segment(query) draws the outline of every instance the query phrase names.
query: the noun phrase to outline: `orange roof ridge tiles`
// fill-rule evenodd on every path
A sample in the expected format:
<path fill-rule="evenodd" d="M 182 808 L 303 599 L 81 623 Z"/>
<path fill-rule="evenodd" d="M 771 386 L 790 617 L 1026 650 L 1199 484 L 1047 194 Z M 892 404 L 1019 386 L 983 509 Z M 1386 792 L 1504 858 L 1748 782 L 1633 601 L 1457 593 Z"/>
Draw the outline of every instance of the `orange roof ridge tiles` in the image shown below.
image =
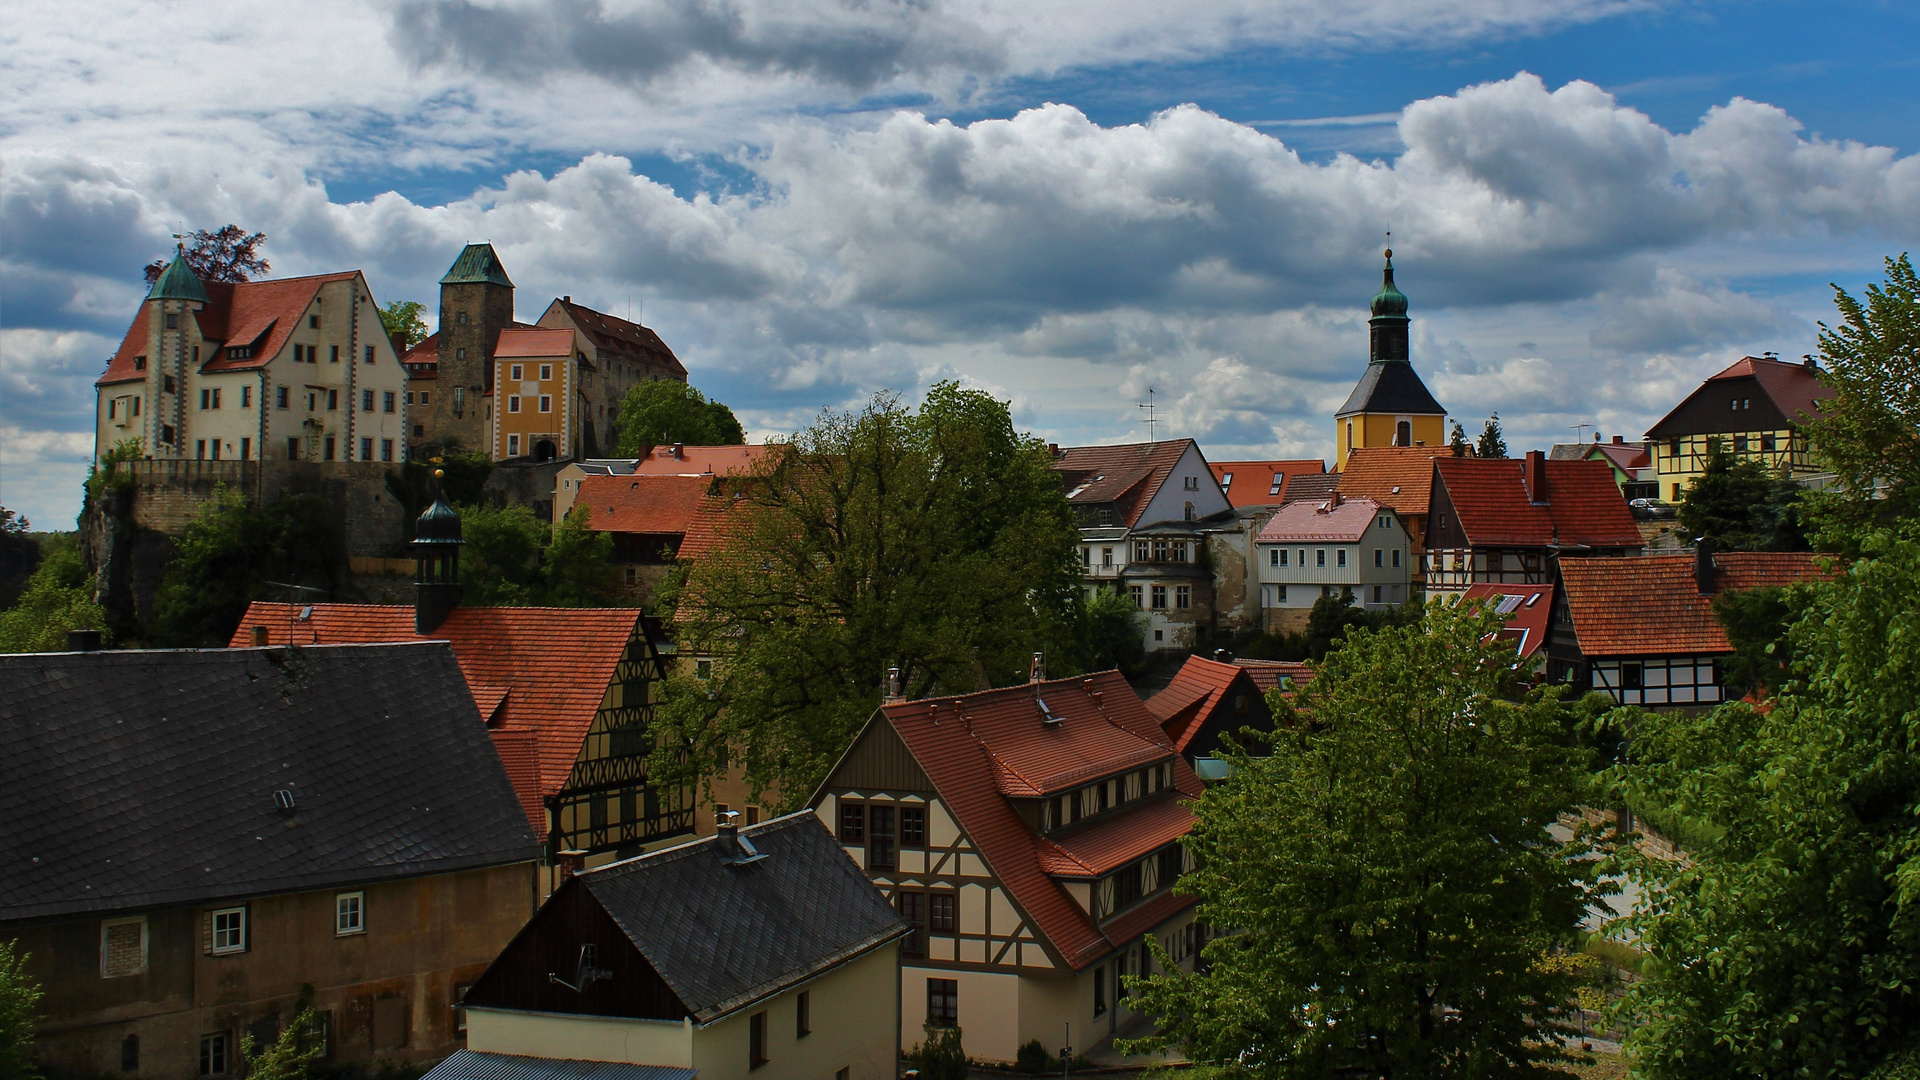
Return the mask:
<path fill-rule="evenodd" d="M 1543 460 L 1547 485 L 1547 503 L 1532 502 L 1525 479 L 1526 462 L 1522 459 L 1490 459 L 1441 457 L 1433 463 L 1462 530 L 1472 545 L 1549 545 L 1640 548 L 1645 542 L 1607 463 L 1593 460 Z"/>
<path fill-rule="evenodd" d="M 1695 574 L 1695 557 L 1692 553 L 1621 559 L 1597 558 L 1561 558 L 1560 571 L 1569 616 L 1582 656 L 1709 654 L 1732 652 L 1732 645 L 1711 610 L 1712 594 L 1701 594 Z M 1724 552 L 1715 554 L 1715 593 L 1772 585 L 1781 586 L 1830 578 L 1835 555 L 1815 553 L 1766 553 Z"/>
<path fill-rule="evenodd" d="M 656 475 L 588 475 L 580 479 L 574 507 L 587 510 L 588 527 L 596 531 L 642 534 L 686 535 L 708 494 L 712 478 L 706 476 Z"/>
<path fill-rule="evenodd" d="M 1402 514 L 1423 515 L 1428 513 L 1435 459 L 1453 456 L 1446 448 L 1420 447 L 1370 447 L 1351 450 L 1344 469 L 1339 475 L 1338 489 L 1344 496 L 1370 498 Z"/>

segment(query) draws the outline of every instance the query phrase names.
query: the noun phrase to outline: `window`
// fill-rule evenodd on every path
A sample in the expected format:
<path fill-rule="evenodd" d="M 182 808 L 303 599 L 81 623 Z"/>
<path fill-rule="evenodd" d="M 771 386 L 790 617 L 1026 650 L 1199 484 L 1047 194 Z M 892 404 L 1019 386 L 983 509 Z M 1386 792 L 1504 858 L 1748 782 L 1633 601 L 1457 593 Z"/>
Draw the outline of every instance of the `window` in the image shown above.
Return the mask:
<path fill-rule="evenodd" d="M 174 426 L 167 424 L 163 424 L 161 428 L 161 441 L 166 444 L 171 445 L 175 443 L 176 439 L 176 432 Z"/>
<path fill-rule="evenodd" d="M 300 459 L 299 444 L 299 439 L 290 435 L 287 439 L 287 460 L 292 461 L 296 461 Z"/>
<path fill-rule="evenodd" d="M 1128 586 L 1129 597 L 1131 601 L 1136 608 L 1144 607 L 1143 600 L 1143 587 L 1136 584 Z"/>
<path fill-rule="evenodd" d="M 135 397 L 131 399 L 132 405 L 132 415 L 138 417 L 141 413 L 141 397 Z"/>
<path fill-rule="evenodd" d="M 1392 552 L 1391 566 L 1398 569 L 1402 564 L 1402 552 L 1398 549 L 1394 549 Z"/>
<path fill-rule="evenodd" d="M 893 869 L 897 864 L 895 842 L 895 807 L 883 805 L 870 805 L 868 819 L 868 869 Z"/>
<path fill-rule="evenodd" d="M 391 439 L 381 439 L 381 461 L 390 462 L 394 460 L 394 441 Z"/>
<path fill-rule="evenodd" d="M 519 395 L 509 395 L 507 400 L 508 402 L 508 407 L 507 411 L 511 414 L 516 414 L 520 412 L 520 399 Z"/>
<path fill-rule="evenodd" d="M 750 1068 L 758 1068 L 768 1064 L 767 1027 L 767 1015 L 764 1011 L 752 1015 L 749 1019 L 749 1048 Z"/>
<path fill-rule="evenodd" d="M 795 1035 L 796 1039 L 806 1037 L 811 1033 L 810 1018 L 810 992 L 802 991 L 795 998 L 795 1012 L 796 1016 Z"/>
<path fill-rule="evenodd" d="M 548 413 L 552 411 L 552 399 L 550 395 L 540 395 L 538 402 L 539 413 Z"/>
<path fill-rule="evenodd" d="M 522 381 L 524 369 L 522 365 L 510 365 L 509 372 L 509 380 L 516 382 Z"/>
<path fill-rule="evenodd" d="M 373 441 L 371 437 L 362 437 L 360 440 L 360 460 L 364 461 L 368 461 L 372 460 L 372 453 Z"/>
<path fill-rule="evenodd" d="M 1626 690 L 1643 690 L 1643 668 L 1641 664 L 1635 663 L 1626 663 L 1621 665 L 1621 689 Z"/>
<path fill-rule="evenodd" d="M 174 376 L 170 374 L 163 374 L 162 385 L 163 391 L 169 393 L 176 393 L 176 384 Z"/>
<path fill-rule="evenodd" d="M 926 846 L 926 811 L 924 807 L 901 807 L 899 811 L 900 815 L 900 841 L 903 846 L 919 848 Z"/>
<path fill-rule="evenodd" d="M 544 381 L 552 379 L 552 365 L 544 364 L 539 366 L 539 378 Z"/>
<path fill-rule="evenodd" d="M 210 409 L 210 391 L 204 388 L 200 390 L 199 408 L 204 411 Z"/>
<path fill-rule="evenodd" d="M 338 409 L 338 389 L 329 389 L 327 392 L 327 409 L 331 411 Z"/>
<path fill-rule="evenodd" d="M 1748 438 L 1744 435 L 1735 435 L 1733 438 L 1733 452 L 1736 454 L 1745 454 L 1748 450 Z"/>
<path fill-rule="evenodd" d="M 467 312 L 463 311 L 456 312 L 456 325 L 465 325 L 467 322 Z"/>
<path fill-rule="evenodd" d="M 424 390 L 419 392 L 418 399 L 418 403 L 423 406 L 430 404 L 430 392 Z"/>
<path fill-rule="evenodd" d="M 955 1027 L 958 1022 L 958 981 L 951 979 L 928 978 L 927 983 L 927 1023 L 936 1027 Z"/>
<path fill-rule="evenodd" d="M 1383 590 L 1382 586 L 1376 585 L 1372 587 L 1372 602 L 1377 604 L 1381 602 Z"/>
<path fill-rule="evenodd" d="M 761 807 L 750 804 L 744 807 L 745 815 L 745 825 L 750 826 L 758 824 L 761 818 Z"/>
<path fill-rule="evenodd" d="M 336 935 L 342 936 L 365 933 L 364 910 L 364 893 L 359 891 L 336 894 Z"/>
<path fill-rule="evenodd" d="M 1269 549 L 1269 565 L 1276 568 L 1281 565 L 1281 561 L 1282 549 Z"/>
<path fill-rule="evenodd" d="M 1373 552 L 1374 558 L 1374 566 L 1377 568 L 1384 568 L 1384 550 L 1375 548 Z"/>
<path fill-rule="evenodd" d="M 1084 567 L 1091 567 L 1091 549 L 1087 547 L 1083 547 L 1080 552 L 1082 565 Z"/>
<path fill-rule="evenodd" d="M 330 363 L 338 363 L 340 359 L 340 349 L 338 345 L 330 346 Z"/>
<path fill-rule="evenodd" d="M 865 835 L 865 808 L 864 804 L 843 802 L 841 806 L 840 821 L 840 839 L 845 842 L 863 842 Z"/>
<path fill-rule="evenodd" d="M 243 906 L 213 910 L 210 915 L 211 933 L 211 952 L 216 955 L 243 952 L 246 948 L 246 927 L 247 909 Z"/>
<path fill-rule="evenodd" d="M 241 390 L 241 394 L 240 407 L 247 408 L 251 406 L 251 386 L 242 385 Z"/>
<path fill-rule="evenodd" d="M 704 658 L 695 660 L 695 678 L 701 681 L 710 681 L 713 673 L 713 660 Z"/>
<path fill-rule="evenodd" d="M 1165 609 L 1167 605 L 1167 587 L 1163 585 L 1151 585 L 1151 605 L 1153 609 Z"/>
<path fill-rule="evenodd" d="M 1184 490 L 1197 491 L 1199 486 L 1197 476 L 1187 476 L 1183 478 L 1183 486 Z"/>
<path fill-rule="evenodd" d="M 412 390 L 405 392 L 405 403 L 411 406 L 415 403 L 415 394 Z"/>
<path fill-rule="evenodd" d="M 1776 437 L 1774 433 L 1763 433 L 1760 438 L 1760 448 L 1763 453 L 1773 453 L 1776 449 Z"/>
<path fill-rule="evenodd" d="M 463 1033 L 467 1031 L 467 1015 L 463 1005 L 465 996 L 471 989 L 472 983 L 455 986 L 452 998 L 455 1020 L 454 1026 L 456 1031 Z"/>
<path fill-rule="evenodd" d="M 201 1076 L 225 1076 L 229 1068 L 229 1034 L 225 1032 L 216 1032 L 203 1035 L 200 1040 L 200 1067 L 199 1072 Z"/>
<path fill-rule="evenodd" d="M 146 370 L 147 364 L 147 358 L 143 355 L 137 355 L 134 359 L 134 367 L 136 371 L 142 371 Z"/>
<path fill-rule="evenodd" d="M 103 920 L 101 932 L 101 974 L 104 979 L 144 974 L 147 964 L 147 925 L 144 917 Z"/>
<path fill-rule="evenodd" d="M 516 434 L 508 436 L 508 450 L 509 456 L 519 456 L 520 450 L 520 436 Z"/>
<path fill-rule="evenodd" d="M 165 328 L 171 330 L 179 328 L 179 315 L 176 313 L 169 313 L 165 315 Z"/>
<path fill-rule="evenodd" d="M 240 442 L 240 459 L 247 460 L 251 458 L 251 441 L 249 437 L 243 437 Z"/>
<path fill-rule="evenodd" d="M 1322 568 L 1326 567 L 1326 553 L 1325 549 L 1316 549 L 1316 566 Z"/>
<path fill-rule="evenodd" d="M 308 324 L 310 328 L 319 329 L 319 318 L 317 314 L 309 315 Z"/>
<path fill-rule="evenodd" d="M 361 396 L 361 405 L 362 411 L 373 412 L 374 404 L 374 391 L 370 389 L 363 389 Z"/>
<path fill-rule="evenodd" d="M 851 1080 L 851 1071 L 850 1066 L 843 1067 L 836 1071 L 834 1080 Z"/>
<path fill-rule="evenodd" d="M 1113 548 L 1109 547 L 1103 547 L 1102 552 L 1102 568 L 1110 568 L 1114 565 L 1113 560 Z"/>
<path fill-rule="evenodd" d="M 289 388 L 284 386 L 276 387 L 276 404 L 278 408 L 285 409 L 289 407 Z"/>
<path fill-rule="evenodd" d="M 1175 587 L 1175 609 L 1187 609 L 1191 607 L 1191 586 L 1180 585 Z"/>
<path fill-rule="evenodd" d="M 293 362 L 298 363 L 304 363 L 306 358 L 306 346 L 300 343 L 296 343 L 292 346 L 293 350 Z"/>
<path fill-rule="evenodd" d="M 139 1068 L 139 1034 L 129 1034 L 122 1040 L 120 1055 L 120 1069 L 125 1072 L 137 1072 Z"/>
<path fill-rule="evenodd" d="M 383 393 L 382 411 L 386 413 L 394 413 L 396 410 L 395 393 L 391 391 L 387 391 Z"/>
<path fill-rule="evenodd" d="M 1337 559 L 1336 558 L 1337 566 L 1343 568 L 1347 566 L 1348 562 L 1347 557 L 1348 553 L 1347 549 L 1341 549 L 1337 549 L 1336 553 Z"/>
<path fill-rule="evenodd" d="M 1226 472 L 1221 475 L 1220 484 L 1223 489 L 1230 489 L 1234 476 L 1233 472 Z"/>
<path fill-rule="evenodd" d="M 1394 445 L 1400 447 L 1407 447 L 1412 445 L 1410 422 L 1406 421 L 1398 421 L 1396 425 Z"/>
<path fill-rule="evenodd" d="M 200 459 L 205 459 L 207 455 L 207 445 L 206 440 L 197 440 L 196 445 L 196 457 Z"/>
<path fill-rule="evenodd" d="M 1275 472 L 1272 476 L 1268 496 L 1275 496 L 1279 495 L 1284 481 L 1284 474 Z"/>
<path fill-rule="evenodd" d="M 368 345 L 364 347 L 364 363 L 372 365 L 375 361 L 376 352 L 374 345 Z"/>
<path fill-rule="evenodd" d="M 327 435 L 324 440 L 323 460 L 330 461 L 335 460 L 336 446 L 336 436 L 332 435 Z"/>
<path fill-rule="evenodd" d="M 935 892 L 929 894 L 929 928 L 933 933 L 955 933 L 957 922 L 956 916 L 957 900 L 956 894 L 949 892 Z"/>

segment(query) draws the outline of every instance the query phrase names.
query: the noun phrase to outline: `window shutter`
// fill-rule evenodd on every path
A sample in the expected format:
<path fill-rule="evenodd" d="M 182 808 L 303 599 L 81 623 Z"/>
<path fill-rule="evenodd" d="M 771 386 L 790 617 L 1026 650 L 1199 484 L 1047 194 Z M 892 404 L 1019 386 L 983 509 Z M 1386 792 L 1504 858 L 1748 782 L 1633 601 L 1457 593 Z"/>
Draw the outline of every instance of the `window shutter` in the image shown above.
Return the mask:
<path fill-rule="evenodd" d="M 209 956 L 213 955 L 213 920 L 211 908 L 202 912 L 202 949 L 203 955 Z"/>

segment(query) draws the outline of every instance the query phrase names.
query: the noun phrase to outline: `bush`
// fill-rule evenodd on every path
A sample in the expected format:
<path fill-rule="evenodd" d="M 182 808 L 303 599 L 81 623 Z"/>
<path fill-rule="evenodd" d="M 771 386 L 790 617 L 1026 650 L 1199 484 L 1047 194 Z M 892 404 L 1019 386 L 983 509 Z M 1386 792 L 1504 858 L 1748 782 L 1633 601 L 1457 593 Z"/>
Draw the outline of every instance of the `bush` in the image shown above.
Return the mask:
<path fill-rule="evenodd" d="M 909 1065 L 919 1071 L 921 1080 L 967 1080 L 969 1064 L 962 1047 L 962 1033 L 958 1027 L 940 1028 L 929 1022 L 924 1028 L 926 1035 L 925 1040 L 907 1053 Z"/>
<path fill-rule="evenodd" d="M 0 1080 L 33 1080 L 37 1075 L 32 1059 L 37 1004 L 42 995 L 39 986 L 25 971 L 27 955 L 18 951 L 18 941 L 0 941 Z"/>
<path fill-rule="evenodd" d="M 69 538 L 49 548 L 33 576 L 29 578 L 15 606 L 0 615 L 0 653 L 64 651 L 68 630 L 106 628 L 106 612 L 94 602 L 94 579 L 86 571 L 76 542 Z"/>

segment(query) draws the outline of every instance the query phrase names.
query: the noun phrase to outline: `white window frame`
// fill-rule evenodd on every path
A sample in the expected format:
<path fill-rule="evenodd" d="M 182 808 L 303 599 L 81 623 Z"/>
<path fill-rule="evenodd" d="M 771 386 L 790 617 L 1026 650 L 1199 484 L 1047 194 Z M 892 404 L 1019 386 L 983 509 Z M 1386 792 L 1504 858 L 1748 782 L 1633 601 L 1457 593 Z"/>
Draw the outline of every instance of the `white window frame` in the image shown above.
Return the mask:
<path fill-rule="evenodd" d="M 226 1031 L 202 1034 L 200 1042 L 200 1055 L 202 1062 L 199 1076 L 227 1076 L 233 1072 L 233 1055 L 234 1047 L 231 1033 Z M 216 1060 L 220 1067 L 215 1069 L 211 1066 Z M 218 1047 L 217 1056 L 213 1050 L 214 1046 Z"/>
<path fill-rule="evenodd" d="M 552 395 L 539 395 L 538 404 L 540 413 L 550 413 L 552 410 Z"/>
<path fill-rule="evenodd" d="M 149 934 L 146 916 L 137 916 L 102 920 L 100 940 L 100 972 L 102 978 L 132 977 L 144 974 L 148 966 Z M 115 972 L 107 969 L 109 929 L 127 925 L 138 925 L 140 932 L 139 961 L 135 970 Z"/>
<path fill-rule="evenodd" d="M 539 377 L 542 382 L 552 380 L 552 365 L 548 364 L 541 364 L 539 370 Z"/>
<path fill-rule="evenodd" d="M 517 364 L 510 365 L 509 380 L 515 382 L 523 381 L 523 366 Z"/>
<path fill-rule="evenodd" d="M 336 893 L 335 916 L 336 936 L 349 936 L 366 934 L 365 907 L 365 895 L 363 891 Z"/>
<path fill-rule="evenodd" d="M 512 414 L 516 414 L 520 412 L 521 399 L 519 395 L 508 395 L 508 413 Z"/>
<path fill-rule="evenodd" d="M 247 952 L 247 930 L 248 912 L 245 905 L 234 907 L 214 909 L 209 914 L 211 933 L 211 952 L 215 955 L 227 955 Z M 232 930 L 235 940 L 225 945 L 221 944 L 223 932 L 221 925 L 222 916 L 237 915 L 238 923 Z"/>

